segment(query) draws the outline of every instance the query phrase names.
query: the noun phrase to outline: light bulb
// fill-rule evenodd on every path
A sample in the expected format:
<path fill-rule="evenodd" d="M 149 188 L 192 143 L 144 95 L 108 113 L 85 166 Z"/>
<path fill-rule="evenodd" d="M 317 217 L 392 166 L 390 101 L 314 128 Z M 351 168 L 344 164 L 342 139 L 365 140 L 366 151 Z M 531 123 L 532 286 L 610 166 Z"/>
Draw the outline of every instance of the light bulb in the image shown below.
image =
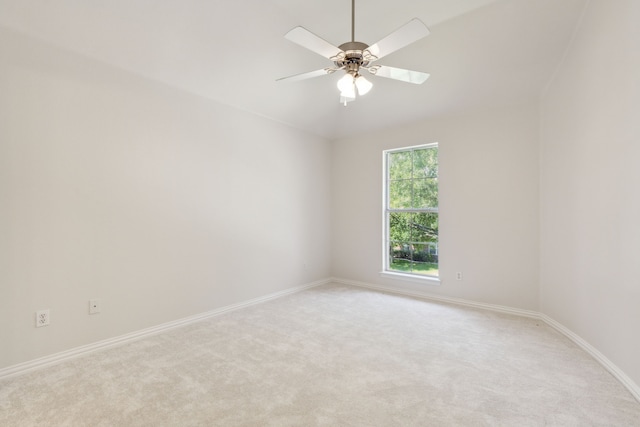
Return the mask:
<path fill-rule="evenodd" d="M 373 84 L 362 76 L 358 76 L 355 80 L 355 84 L 358 90 L 358 95 L 362 96 L 368 93 L 371 89 L 373 85 Z"/>

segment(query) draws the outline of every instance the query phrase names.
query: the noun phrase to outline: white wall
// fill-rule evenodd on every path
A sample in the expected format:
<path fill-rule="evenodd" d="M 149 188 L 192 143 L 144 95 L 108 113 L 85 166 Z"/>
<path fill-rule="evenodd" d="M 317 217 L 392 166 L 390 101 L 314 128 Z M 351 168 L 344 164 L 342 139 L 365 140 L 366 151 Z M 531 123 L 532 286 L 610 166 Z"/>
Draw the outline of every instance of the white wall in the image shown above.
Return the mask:
<path fill-rule="evenodd" d="M 636 0 L 592 0 L 587 8 L 581 24 L 566 57 L 542 102 L 541 167 L 541 310 L 566 326 L 595 347 L 627 374 L 636 384 L 640 384 L 640 91 L 640 29 L 640 3 Z"/>
<path fill-rule="evenodd" d="M 334 142 L 332 154 L 332 270 L 335 277 L 399 289 L 465 299 L 526 309 L 538 309 L 539 238 L 538 233 L 538 137 L 539 123 L 537 102 L 498 110 L 470 113 L 464 116 L 423 122 L 377 133 Z M 382 266 L 382 152 L 386 149 L 422 144 L 439 141 L 440 187 L 440 271 L 442 282 L 440 286 L 409 283 L 379 277 Z M 455 281 L 455 271 L 462 271 L 464 280 Z"/>
<path fill-rule="evenodd" d="M 329 277 L 330 142 L 272 122 L 168 87 L 42 44 L 0 29 L 0 302 L 0 368 L 82 345 Z M 47 308 L 51 309 L 51 326 L 35 329 L 34 311 Z M 89 298 L 102 300 L 102 314 L 87 315 Z"/>

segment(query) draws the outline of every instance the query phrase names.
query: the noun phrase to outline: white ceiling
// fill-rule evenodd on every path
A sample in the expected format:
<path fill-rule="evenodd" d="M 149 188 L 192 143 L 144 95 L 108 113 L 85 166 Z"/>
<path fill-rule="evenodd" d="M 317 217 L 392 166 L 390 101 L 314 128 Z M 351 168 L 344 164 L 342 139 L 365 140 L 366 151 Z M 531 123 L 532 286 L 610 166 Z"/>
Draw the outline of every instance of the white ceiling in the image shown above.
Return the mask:
<path fill-rule="evenodd" d="M 283 34 L 299 24 L 335 45 L 350 40 L 351 0 L 0 0 L 0 25 L 147 77 L 333 139 L 439 115 L 472 109 L 507 105 L 538 97 L 550 79 L 570 41 L 586 0 L 356 0 L 356 40 L 372 44 L 416 16 L 432 30 L 430 36 L 380 60 L 379 64 L 428 72 L 432 77 L 419 86 L 371 76 L 374 87 L 370 93 L 345 107 L 339 104 L 336 83 L 340 75 L 336 74 L 298 82 L 276 82 L 277 78 L 331 66 L 328 60 L 284 39 Z"/>

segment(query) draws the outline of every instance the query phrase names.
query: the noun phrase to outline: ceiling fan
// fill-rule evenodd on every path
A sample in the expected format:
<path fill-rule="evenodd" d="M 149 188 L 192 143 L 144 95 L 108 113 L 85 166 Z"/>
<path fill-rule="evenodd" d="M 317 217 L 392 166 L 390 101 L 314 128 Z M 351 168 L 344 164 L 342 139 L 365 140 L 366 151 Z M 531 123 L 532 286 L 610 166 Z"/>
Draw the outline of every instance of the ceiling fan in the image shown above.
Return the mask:
<path fill-rule="evenodd" d="M 278 79 L 280 80 L 296 81 L 331 74 L 342 69 L 347 74 L 339 80 L 337 85 L 340 92 L 340 102 L 346 105 L 356 99 L 356 93 L 361 96 L 369 92 L 373 85 L 360 73 L 364 69 L 373 75 L 415 84 L 421 84 L 428 79 L 429 74 L 420 72 L 380 65 L 372 65 L 372 63 L 430 34 L 429 30 L 423 22 L 415 18 L 373 45 L 355 41 L 355 0 L 352 1 L 351 41 L 344 43 L 337 47 L 304 28 L 300 26 L 294 28 L 285 34 L 285 38 L 310 50 L 332 61 L 334 65 L 330 67 Z"/>

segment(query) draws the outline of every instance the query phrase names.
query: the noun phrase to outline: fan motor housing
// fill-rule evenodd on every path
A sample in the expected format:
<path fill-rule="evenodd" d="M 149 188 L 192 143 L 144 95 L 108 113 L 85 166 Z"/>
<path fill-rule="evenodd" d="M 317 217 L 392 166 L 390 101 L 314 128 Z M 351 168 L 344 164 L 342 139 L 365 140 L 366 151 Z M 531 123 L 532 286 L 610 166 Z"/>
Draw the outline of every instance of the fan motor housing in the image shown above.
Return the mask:
<path fill-rule="evenodd" d="M 364 51 L 370 46 L 365 43 L 354 41 L 342 43 L 339 47 L 344 53 L 344 56 L 334 61 L 335 65 L 340 68 L 346 67 L 348 70 L 355 67 L 355 72 L 361 66 L 367 66 L 370 62 L 364 59 Z"/>

